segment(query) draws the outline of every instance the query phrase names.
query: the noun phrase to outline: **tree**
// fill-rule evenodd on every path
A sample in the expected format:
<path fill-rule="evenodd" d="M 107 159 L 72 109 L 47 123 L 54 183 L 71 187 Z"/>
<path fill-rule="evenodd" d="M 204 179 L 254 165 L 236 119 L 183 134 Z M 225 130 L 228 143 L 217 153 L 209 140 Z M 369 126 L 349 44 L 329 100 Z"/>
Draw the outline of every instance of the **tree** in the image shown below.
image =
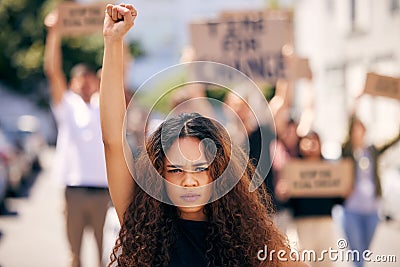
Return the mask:
<path fill-rule="evenodd" d="M 2 25 L 0 32 L 0 82 L 4 84 L 12 90 L 29 96 L 40 105 L 47 106 L 48 102 L 47 87 L 46 81 L 43 72 L 43 63 L 44 47 L 46 35 L 46 29 L 43 22 L 46 15 L 57 6 L 60 0 L 0 0 L 0 25 Z M 100 67 L 102 63 L 103 47 L 103 40 L 101 34 L 74 38 L 64 38 L 62 47 L 63 53 L 63 67 L 66 74 L 68 74 L 71 67 L 79 62 L 85 62 L 96 68 Z M 133 56 L 137 56 L 142 53 L 138 43 L 132 42 L 130 46 Z"/>

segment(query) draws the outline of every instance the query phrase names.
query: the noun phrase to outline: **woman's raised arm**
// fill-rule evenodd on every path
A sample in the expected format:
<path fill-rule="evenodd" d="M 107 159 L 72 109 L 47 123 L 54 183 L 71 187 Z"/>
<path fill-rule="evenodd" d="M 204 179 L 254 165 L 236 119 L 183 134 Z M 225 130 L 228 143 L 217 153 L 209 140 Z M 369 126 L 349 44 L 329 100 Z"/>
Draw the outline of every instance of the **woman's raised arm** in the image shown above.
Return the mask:
<path fill-rule="evenodd" d="M 125 113 L 126 111 L 123 80 L 123 39 L 126 34 L 133 25 L 136 17 L 136 11 L 132 5 L 114 5 L 108 4 L 106 10 L 103 32 L 104 38 L 104 51 L 100 91 L 100 110 L 102 135 L 104 146 L 109 188 L 112 200 L 117 212 L 120 223 L 122 223 L 124 213 L 130 202 L 134 186 L 134 181 L 129 171 L 128 165 L 133 163 L 132 157 L 126 158 L 124 152 L 124 146 L 128 148 L 123 128 Z"/>

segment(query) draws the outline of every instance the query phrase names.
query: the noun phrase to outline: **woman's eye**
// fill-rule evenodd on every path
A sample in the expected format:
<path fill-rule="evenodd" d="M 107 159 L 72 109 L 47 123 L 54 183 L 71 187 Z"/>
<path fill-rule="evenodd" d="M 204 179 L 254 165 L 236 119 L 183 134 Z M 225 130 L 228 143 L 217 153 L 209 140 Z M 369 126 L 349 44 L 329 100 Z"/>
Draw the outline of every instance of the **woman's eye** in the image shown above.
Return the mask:
<path fill-rule="evenodd" d="M 183 171 L 180 169 L 171 169 L 166 172 L 171 173 L 179 173 Z"/>
<path fill-rule="evenodd" d="M 195 167 L 195 172 L 209 171 L 208 170 L 208 168 L 206 167 L 197 167 L 196 169 Z"/>

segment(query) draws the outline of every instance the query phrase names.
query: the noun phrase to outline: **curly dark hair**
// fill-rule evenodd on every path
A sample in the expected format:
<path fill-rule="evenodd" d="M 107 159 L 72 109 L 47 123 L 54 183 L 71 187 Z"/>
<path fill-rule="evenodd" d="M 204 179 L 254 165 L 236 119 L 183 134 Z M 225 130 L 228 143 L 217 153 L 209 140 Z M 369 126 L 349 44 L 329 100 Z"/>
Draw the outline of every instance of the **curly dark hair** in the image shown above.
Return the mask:
<path fill-rule="evenodd" d="M 204 208 L 204 212 L 208 220 L 206 239 L 206 258 L 209 266 L 279 266 L 279 262 L 275 257 L 270 261 L 260 261 L 257 257 L 257 252 L 267 246 L 269 251 L 282 249 L 289 250 L 287 240 L 272 223 L 271 216 L 273 212 L 271 205 L 271 201 L 264 188 L 251 192 L 249 188 L 255 170 L 248 158 L 240 148 L 232 144 L 226 131 L 219 123 L 195 113 L 183 114 L 165 121 L 147 140 L 145 153 L 140 156 L 135 165 L 135 178 L 138 184 L 143 183 L 160 193 L 160 199 L 164 196 L 163 182 L 155 182 L 154 176 L 163 175 L 164 169 L 165 152 L 177 138 L 194 137 L 200 140 L 209 139 L 213 141 L 216 147 L 216 155 L 209 167 L 210 176 L 217 182 L 213 193 L 217 193 L 230 183 L 234 177 L 240 177 L 236 185 L 229 192 L 219 199 L 208 204 Z M 110 267 L 114 262 L 121 266 L 168 266 L 170 259 L 170 250 L 173 246 L 178 228 L 179 211 L 175 206 L 164 203 L 147 194 L 140 186 L 135 186 L 132 200 L 124 215 L 124 220 L 115 246 L 112 253 Z M 162 129 L 168 129 L 165 133 Z"/>

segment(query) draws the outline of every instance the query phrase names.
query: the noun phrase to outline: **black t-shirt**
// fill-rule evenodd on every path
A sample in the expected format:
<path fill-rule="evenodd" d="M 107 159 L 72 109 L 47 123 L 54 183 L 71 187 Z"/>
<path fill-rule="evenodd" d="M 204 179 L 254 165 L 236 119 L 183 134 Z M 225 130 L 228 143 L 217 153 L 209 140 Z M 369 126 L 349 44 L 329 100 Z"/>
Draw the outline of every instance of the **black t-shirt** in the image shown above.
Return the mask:
<path fill-rule="evenodd" d="M 273 171 L 270 169 L 272 164 L 271 160 L 270 149 L 270 145 L 273 140 L 277 137 L 268 125 L 262 125 L 262 130 L 265 136 L 261 136 L 261 129 L 259 126 L 250 133 L 248 138 L 250 151 L 249 152 L 249 157 L 254 165 L 257 166 L 257 170 L 262 173 L 267 173 L 267 177 L 263 177 L 267 192 L 268 192 L 271 197 L 272 203 L 275 210 L 282 210 L 283 206 L 276 198 L 275 194 L 274 181 Z M 263 153 L 260 160 L 261 152 Z"/>
<path fill-rule="evenodd" d="M 331 216 L 331 212 L 334 205 L 343 203 L 343 198 L 291 198 L 289 201 L 288 206 L 292 209 L 294 218 L 313 216 Z"/>
<path fill-rule="evenodd" d="M 207 266 L 207 261 L 205 256 L 206 252 L 206 237 L 208 222 L 202 221 L 192 221 L 188 220 L 178 219 L 178 231 L 176 239 L 174 245 L 171 249 L 170 254 L 170 262 L 169 267 L 185 267 L 189 266 L 198 267 L 203 267 Z"/>

